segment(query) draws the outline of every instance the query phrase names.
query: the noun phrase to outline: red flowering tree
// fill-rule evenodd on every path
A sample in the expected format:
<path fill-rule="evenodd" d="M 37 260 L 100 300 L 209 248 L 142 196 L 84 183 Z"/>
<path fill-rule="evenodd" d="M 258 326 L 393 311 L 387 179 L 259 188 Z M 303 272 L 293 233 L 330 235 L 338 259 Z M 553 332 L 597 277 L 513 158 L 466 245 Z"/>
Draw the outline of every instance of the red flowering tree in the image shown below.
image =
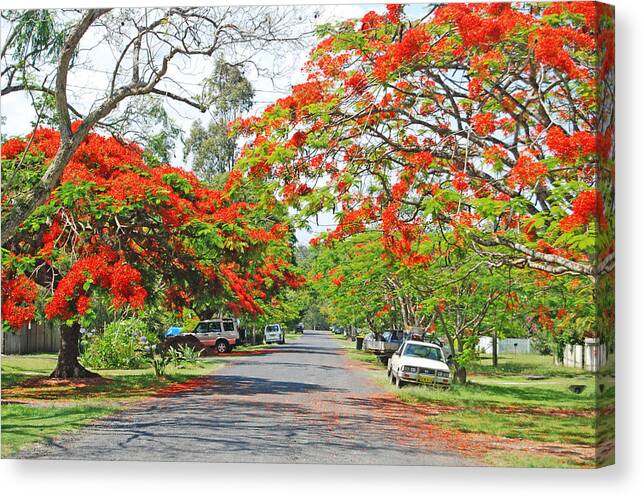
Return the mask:
<path fill-rule="evenodd" d="M 429 7 L 422 19 L 409 19 L 400 5 L 389 5 L 385 14 L 370 12 L 360 19 L 320 28 L 321 40 L 307 63 L 308 78 L 259 116 L 240 120 L 235 127 L 251 139 L 238 162 L 253 176 L 279 178 L 284 198 L 307 215 L 327 208 L 337 211 L 337 226 L 324 237 L 330 242 L 370 229 L 380 229 L 386 253 L 407 266 L 427 265 L 464 244 L 494 266 L 529 268 L 555 275 L 576 274 L 607 293 L 613 286 L 614 255 L 613 172 L 614 17 L 611 7 L 590 2 L 453 4 Z M 432 238 L 454 233 L 454 247 L 430 242 Z M 612 319 L 612 305 L 599 310 L 599 318 Z"/>
<path fill-rule="evenodd" d="M 294 87 L 291 95 L 268 107 L 262 116 L 238 121 L 237 128 L 252 139 L 239 161 L 254 176 L 273 175 L 281 179 L 284 197 L 311 212 L 327 207 L 340 210 L 338 226 L 328 237 L 342 238 L 376 225 L 384 231 L 384 242 L 392 254 L 413 264 L 430 261 L 430 254 L 418 256 L 423 238 L 441 230 L 454 230 L 476 241 L 476 249 L 495 262 L 525 266 L 556 274 L 573 273 L 593 278 L 614 269 L 613 243 L 606 238 L 597 248 L 598 231 L 608 238 L 613 220 L 612 188 L 613 118 L 613 16 L 610 7 L 587 2 L 550 4 L 454 4 L 432 7 L 420 21 L 406 18 L 400 5 L 389 5 L 386 14 L 369 13 L 360 20 L 322 28 L 323 39 L 309 57 L 307 82 Z"/>
<path fill-rule="evenodd" d="M 289 226 L 269 220 L 275 205 L 235 201 L 235 195 L 240 183 L 240 174 L 231 173 L 221 190 L 207 188 L 192 174 L 169 165 L 151 166 L 144 162 L 140 147 L 90 133 L 72 157 L 51 197 L 31 215 L 5 247 L 2 276 L 2 316 L 6 324 L 16 328 L 35 317 L 37 298 L 45 299 L 44 312 L 47 318 L 61 322 L 61 351 L 53 377 L 79 377 L 93 375 L 78 362 L 78 343 L 81 324 L 92 321 L 96 300 L 107 297 L 115 308 L 141 309 L 152 296 L 172 310 L 190 308 L 207 317 L 225 308 L 237 314 L 259 315 L 281 288 L 300 285 L 300 278 L 292 271 Z M 1 148 L 4 185 L 3 208 L 10 208 L 14 196 L 38 181 L 42 172 L 56 155 L 59 143 L 59 132 L 41 128 L 31 135 L 7 141 Z M 22 157 L 28 143 L 29 153 Z"/>

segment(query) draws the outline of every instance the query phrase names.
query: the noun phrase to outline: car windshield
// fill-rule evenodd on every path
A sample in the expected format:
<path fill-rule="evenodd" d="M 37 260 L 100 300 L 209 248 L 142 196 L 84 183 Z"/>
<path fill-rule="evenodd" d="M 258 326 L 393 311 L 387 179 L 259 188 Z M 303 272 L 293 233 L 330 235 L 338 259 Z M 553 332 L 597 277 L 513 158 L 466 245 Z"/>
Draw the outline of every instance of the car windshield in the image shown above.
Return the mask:
<path fill-rule="evenodd" d="M 442 353 L 439 349 L 432 347 L 421 345 L 409 343 L 407 344 L 403 354 L 405 356 L 422 358 L 440 361 L 443 361 Z"/>
<path fill-rule="evenodd" d="M 268 325 L 266 329 L 267 332 L 278 332 L 280 329 L 278 325 Z"/>

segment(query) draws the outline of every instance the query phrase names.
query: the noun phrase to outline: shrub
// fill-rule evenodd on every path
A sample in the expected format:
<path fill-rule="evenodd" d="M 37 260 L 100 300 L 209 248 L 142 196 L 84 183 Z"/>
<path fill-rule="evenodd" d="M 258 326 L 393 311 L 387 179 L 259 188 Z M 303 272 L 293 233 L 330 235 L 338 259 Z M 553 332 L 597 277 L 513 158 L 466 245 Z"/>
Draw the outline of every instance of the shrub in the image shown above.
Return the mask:
<path fill-rule="evenodd" d="M 146 367 L 146 362 L 141 343 L 152 345 L 158 341 L 156 334 L 148 329 L 144 322 L 135 318 L 109 323 L 102 332 L 91 331 L 84 334 L 82 341 L 82 353 L 81 358 L 84 366 L 92 368 L 122 368 L 129 369 Z"/>
<path fill-rule="evenodd" d="M 171 348 L 175 353 L 175 361 L 176 365 L 180 368 L 187 366 L 200 366 L 201 364 L 198 360 L 203 350 L 202 348 L 198 350 L 190 346 L 186 345 L 178 345 L 178 348 Z"/>
<path fill-rule="evenodd" d="M 543 355 L 552 355 L 556 351 L 557 347 L 555 340 L 552 333 L 545 331 L 541 330 L 532 335 L 531 341 L 534 349 L 537 353 Z"/>
<path fill-rule="evenodd" d="M 167 366 L 177 362 L 181 359 L 174 347 L 167 350 L 162 349 L 155 345 L 146 345 L 144 349 L 145 350 L 145 354 L 143 358 L 145 364 L 152 367 L 156 377 L 160 378 L 165 376 Z"/>

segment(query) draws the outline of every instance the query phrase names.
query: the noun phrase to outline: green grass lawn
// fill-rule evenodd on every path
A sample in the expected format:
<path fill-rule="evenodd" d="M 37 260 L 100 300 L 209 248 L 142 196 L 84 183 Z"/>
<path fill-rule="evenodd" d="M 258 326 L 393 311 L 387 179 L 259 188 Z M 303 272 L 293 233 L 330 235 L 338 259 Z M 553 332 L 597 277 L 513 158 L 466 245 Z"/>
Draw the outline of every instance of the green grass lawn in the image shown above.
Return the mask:
<path fill-rule="evenodd" d="M 30 376 L 45 375 L 51 372 L 56 367 L 57 356 L 54 354 L 35 354 L 33 355 L 3 355 L 0 360 L 1 370 L 1 383 L 3 388 L 11 387 Z"/>
<path fill-rule="evenodd" d="M 555 364 L 555 358 L 551 355 L 525 354 L 502 354 L 498 356 L 498 368 L 492 366 L 492 355 L 488 354 L 481 354 L 478 359 L 469 364 L 466 371 L 470 374 L 488 374 L 494 376 L 535 375 L 533 376 L 542 375 L 550 378 L 555 377 L 564 377 L 591 376 L 587 372 L 581 369 L 560 366 Z"/>
<path fill-rule="evenodd" d="M 436 415 L 430 415 L 427 421 L 440 427 L 467 433 L 481 433 L 511 439 L 582 446 L 593 445 L 613 438 L 615 414 L 610 411 L 615 399 L 612 358 L 606 368 L 596 375 L 583 370 L 555 365 L 554 357 L 531 354 L 500 354 L 497 368 L 493 367 L 491 355 L 482 355 L 468 367 L 469 381 L 466 385 L 453 384 L 448 390 L 408 385 L 402 389 L 390 386 L 385 375 L 385 367 L 373 354 L 357 350 L 355 343 L 340 336 L 336 336 L 343 344 L 350 359 L 373 365 L 377 370 L 372 371 L 381 384 L 386 384 L 389 391 L 407 403 L 432 405 L 439 411 L 439 406 L 462 408 L 458 410 L 445 409 Z M 571 467 L 588 466 L 587 461 L 571 456 L 540 455 L 522 451 L 493 450 L 485 461 L 494 465 L 529 467 Z M 577 395 L 568 389 L 571 384 L 586 385 L 584 391 Z M 598 406 L 608 408 L 598 421 L 593 413 Z M 604 384 L 603 390 L 595 386 L 600 383 Z M 545 376 L 544 380 L 532 377 Z"/>
<path fill-rule="evenodd" d="M 542 455 L 523 452 L 493 451 L 492 453 L 485 456 L 483 461 L 490 466 L 504 467 L 525 468 L 579 468 L 594 467 L 584 461 L 574 458 L 561 458 L 557 456 Z"/>
<path fill-rule="evenodd" d="M 562 417 L 516 413 L 507 414 L 494 412 L 486 409 L 476 409 L 472 410 L 464 410 L 448 413 L 442 413 L 430 420 L 437 425 L 447 428 L 453 428 L 463 432 L 474 432 L 488 434 L 515 439 L 522 439 L 555 443 L 588 444 L 594 444 L 596 436 L 596 423 L 594 417 L 578 416 L 566 416 Z"/>
<path fill-rule="evenodd" d="M 10 456 L 31 443 L 49 439 L 59 434 L 77 429 L 94 419 L 125 408 L 133 402 L 153 394 L 161 388 L 185 381 L 208 373 L 223 365 L 225 361 L 216 357 L 199 359 L 197 364 L 181 368 L 169 366 L 165 377 L 157 378 L 151 368 L 128 370 L 95 370 L 109 382 L 79 386 L 67 383 L 34 387 L 20 386 L 23 381 L 36 377 L 46 377 L 56 365 L 56 355 L 26 355 L 22 356 L 3 356 L 1 362 L 2 374 L 1 378 L 3 403 L 1 411 L 2 419 L 1 431 L 2 457 Z"/>
<path fill-rule="evenodd" d="M 28 405 L 12 404 L 3 404 L 0 411 L 2 420 L 1 431 L 1 439 L 2 445 L 1 454 L 2 458 L 6 458 L 30 444 L 51 439 L 58 435 L 78 429 L 95 419 L 114 412 L 118 408 L 104 406 L 84 404 L 66 407 L 37 407 Z"/>

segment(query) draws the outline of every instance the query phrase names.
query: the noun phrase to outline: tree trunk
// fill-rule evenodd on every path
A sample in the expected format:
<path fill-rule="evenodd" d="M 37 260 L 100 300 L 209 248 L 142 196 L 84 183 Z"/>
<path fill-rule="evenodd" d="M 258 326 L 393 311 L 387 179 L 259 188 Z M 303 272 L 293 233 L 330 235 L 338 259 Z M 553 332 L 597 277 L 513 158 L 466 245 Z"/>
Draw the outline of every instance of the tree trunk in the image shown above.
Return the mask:
<path fill-rule="evenodd" d="M 497 331 L 495 328 L 492 341 L 492 364 L 494 368 L 498 368 L 498 344 Z"/>
<path fill-rule="evenodd" d="M 465 384 L 467 380 L 467 372 L 465 367 L 456 366 L 455 379 L 461 384 Z"/>
<path fill-rule="evenodd" d="M 79 355 L 80 324 L 75 323 L 70 326 L 63 324 L 60 329 L 61 337 L 60 349 L 56 368 L 50 375 L 51 378 L 59 378 L 63 379 L 100 377 L 99 375 L 84 368 L 78 361 Z"/>
<path fill-rule="evenodd" d="M 463 354 L 463 347 L 462 334 L 464 333 L 458 332 L 459 337 L 457 345 L 458 354 L 458 358 L 455 362 L 456 371 L 455 372 L 455 377 L 457 381 L 461 384 L 466 384 L 467 378 L 467 372 L 465 367 L 460 365 L 458 362 L 459 357 Z"/>

